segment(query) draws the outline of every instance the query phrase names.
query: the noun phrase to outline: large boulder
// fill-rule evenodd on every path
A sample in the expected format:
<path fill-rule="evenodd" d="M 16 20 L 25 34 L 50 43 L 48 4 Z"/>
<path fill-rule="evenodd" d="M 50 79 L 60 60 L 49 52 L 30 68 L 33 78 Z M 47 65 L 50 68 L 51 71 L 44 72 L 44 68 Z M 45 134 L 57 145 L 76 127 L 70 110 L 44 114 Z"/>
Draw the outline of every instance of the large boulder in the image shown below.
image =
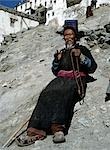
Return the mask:
<path fill-rule="evenodd" d="M 67 0 L 67 7 L 70 7 L 76 4 L 78 4 L 83 0 Z"/>
<path fill-rule="evenodd" d="M 110 33 L 110 23 L 108 24 L 107 24 L 103 27 L 106 28 L 106 32 L 109 33 Z"/>

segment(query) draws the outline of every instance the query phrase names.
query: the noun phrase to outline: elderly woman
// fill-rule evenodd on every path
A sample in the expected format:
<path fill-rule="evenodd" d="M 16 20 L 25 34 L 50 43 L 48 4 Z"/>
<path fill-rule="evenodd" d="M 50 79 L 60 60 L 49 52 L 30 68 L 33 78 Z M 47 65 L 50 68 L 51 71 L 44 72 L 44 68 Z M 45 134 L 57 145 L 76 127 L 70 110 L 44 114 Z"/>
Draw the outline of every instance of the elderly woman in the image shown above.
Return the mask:
<path fill-rule="evenodd" d="M 28 136 L 23 139 L 20 138 L 16 139 L 17 142 L 19 146 L 23 146 L 28 145 L 33 143 L 37 140 L 42 140 L 47 137 L 45 136 L 48 134 L 52 134 L 53 136 L 53 142 L 56 143 L 66 142 L 65 136 L 68 132 L 71 122 L 73 114 L 74 107 L 77 102 L 84 98 L 86 90 L 87 85 L 88 75 L 90 73 L 94 73 L 97 67 L 97 65 L 89 50 L 85 47 L 81 45 L 77 44 L 77 29 L 76 25 L 74 28 L 74 22 L 73 25 L 67 24 L 64 26 L 63 35 L 65 42 L 65 48 L 55 53 L 53 62 L 52 63 L 52 71 L 56 78 L 51 81 L 41 92 L 36 106 L 29 121 L 29 123 L 27 129 L 27 135 Z"/>

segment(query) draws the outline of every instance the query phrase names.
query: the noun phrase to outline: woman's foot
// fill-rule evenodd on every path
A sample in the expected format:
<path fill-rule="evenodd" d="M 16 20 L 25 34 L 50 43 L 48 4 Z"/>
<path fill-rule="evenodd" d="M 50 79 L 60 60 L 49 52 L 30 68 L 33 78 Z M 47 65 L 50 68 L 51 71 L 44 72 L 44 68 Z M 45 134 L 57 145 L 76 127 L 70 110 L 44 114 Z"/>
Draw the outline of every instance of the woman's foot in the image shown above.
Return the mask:
<path fill-rule="evenodd" d="M 57 131 L 59 132 L 54 133 L 53 140 L 54 143 L 62 143 L 66 141 L 64 134 L 62 131 Z"/>
<path fill-rule="evenodd" d="M 16 142 L 18 146 L 22 146 L 21 147 L 30 145 L 34 143 L 36 142 L 34 141 L 41 140 L 42 140 L 46 138 L 46 132 L 42 130 L 40 130 L 33 128 L 28 128 L 27 131 L 27 135 L 24 135 L 23 137 L 23 135 L 15 139 Z"/>
<path fill-rule="evenodd" d="M 16 144 L 21 147 L 27 146 L 32 144 L 36 142 L 35 141 L 38 139 L 34 136 L 30 136 L 32 137 L 26 136 L 24 137 L 19 137 L 15 139 Z"/>

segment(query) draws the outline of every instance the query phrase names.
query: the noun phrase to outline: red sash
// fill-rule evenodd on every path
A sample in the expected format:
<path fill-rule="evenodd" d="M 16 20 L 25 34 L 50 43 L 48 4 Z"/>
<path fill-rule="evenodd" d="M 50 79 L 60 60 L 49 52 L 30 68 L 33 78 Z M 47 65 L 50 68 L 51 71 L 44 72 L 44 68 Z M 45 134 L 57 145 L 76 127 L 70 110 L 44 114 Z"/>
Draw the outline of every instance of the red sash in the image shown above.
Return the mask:
<path fill-rule="evenodd" d="M 87 75 L 83 72 L 81 72 L 70 70 L 71 71 L 60 70 L 57 75 L 57 77 L 61 77 L 72 78 L 77 78 L 82 77 Z"/>

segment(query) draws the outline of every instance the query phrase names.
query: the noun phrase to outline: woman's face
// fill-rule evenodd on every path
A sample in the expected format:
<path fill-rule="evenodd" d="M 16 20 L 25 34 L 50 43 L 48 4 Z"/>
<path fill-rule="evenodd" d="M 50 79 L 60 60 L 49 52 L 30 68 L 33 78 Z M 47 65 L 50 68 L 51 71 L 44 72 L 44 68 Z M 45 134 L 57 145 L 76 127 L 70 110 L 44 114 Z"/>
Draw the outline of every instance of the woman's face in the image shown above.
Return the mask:
<path fill-rule="evenodd" d="M 64 32 L 64 38 L 66 45 L 70 47 L 71 46 L 75 44 L 76 40 L 76 36 L 75 32 L 71 29 L 66 29 Z"/>

